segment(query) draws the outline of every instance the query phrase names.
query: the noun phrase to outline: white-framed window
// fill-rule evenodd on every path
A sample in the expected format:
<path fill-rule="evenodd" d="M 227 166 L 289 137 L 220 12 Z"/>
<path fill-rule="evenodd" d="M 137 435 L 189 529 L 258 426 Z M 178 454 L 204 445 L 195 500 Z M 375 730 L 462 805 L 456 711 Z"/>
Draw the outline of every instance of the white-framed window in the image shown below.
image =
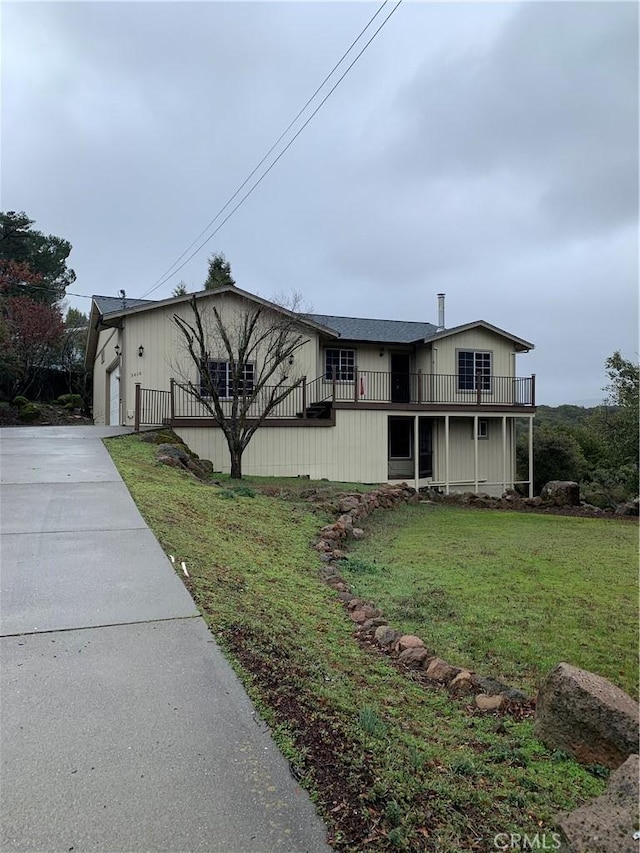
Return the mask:
<path fill-rule="evenodd" d="M 228 399 L 233 397 L 233 387 L 230 364 L 228 361 L 212 360 L 208 360 L 208 372 L 213 384 L 217 388 L 218 396 L 222 399 Z M 255 380 L 255 363 L 245 363 L 243 370 L 243 376 L 238 385 L 238 391 L 240 395 L 253 392 Z M 209 396 L 208 388 L 201 375 L 200 384 L 200 392 L 202 396 Z"/>
<path fill-rule="evenodd" d="M 335 379 L 338 381 L 344 381 L 353 382 L 355 378 L 355 349 L 347 349 L 327 348 L 325 351 L 325 371 L 324 375 L 326 380 L 333 380 L 335 370 Z"/>
<path fill-rule="evenodd" d="M 459 350 L 457 354 L 458 368 L 458 391 L 477 391 L 477 380 L 481 391 L 491 391 L 492 355 L 491 351 Z"/>

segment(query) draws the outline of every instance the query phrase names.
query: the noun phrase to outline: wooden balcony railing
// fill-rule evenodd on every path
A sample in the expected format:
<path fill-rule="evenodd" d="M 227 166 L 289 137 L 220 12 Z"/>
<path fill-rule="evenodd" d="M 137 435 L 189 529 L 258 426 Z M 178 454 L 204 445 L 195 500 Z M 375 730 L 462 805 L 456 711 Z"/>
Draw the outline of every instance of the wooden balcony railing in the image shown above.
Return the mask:
<path fill-rule="evenodd" d="M 321 376 L 309 382 L 305 376 L 270 413 L 268 419 L 302 419 L 323 417 L 321 404 L 354 403 L 364 407 L 377 404 L 415 405 L 419 407 L 473 405 L 492 407 L 535 407 L 535 375 L 528 377 L 479 376 L 470 378 L 456 375 L 367 371 L 355 369 L 348 378 Z M 171 381 L 169 392 L 145 389 L 136 384 L 135 418 L 136 430 L 141 425 L 157 425 L 176 419 L 203 419 L 212 417 L 212 410 L 200 395 L 197 386 Z M 250 418 L 260 417 L 274 389 L 265 385 L 251 402 L 247 413 Z M 220 400 L 225 415 L 231 415 L 234 400 Z M 253 395 L 249 388 L 246 395 Z"/>
<path fill-rule="evenodd" d="M 466 377 L 455 375 L 412 373 L 399 373 L 376 371 L 363 371 L 355 369 L 352 378 L 346 381 L 324 378 L 325 387 L 332 387 L 332 398 L 339 402 L 370 402 L 379 403 L 456 405 L 461 404 L 512 406 L 535 406 L 535 376 L 527 377 L 484 376 Z"/>

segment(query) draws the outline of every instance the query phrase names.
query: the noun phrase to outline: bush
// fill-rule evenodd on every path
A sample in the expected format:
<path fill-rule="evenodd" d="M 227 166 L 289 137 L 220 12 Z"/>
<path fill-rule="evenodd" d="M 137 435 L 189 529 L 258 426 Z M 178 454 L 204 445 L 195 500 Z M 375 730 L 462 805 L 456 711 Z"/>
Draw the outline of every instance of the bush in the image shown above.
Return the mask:
<path fill-rule="evenodd" d="M 81 395 L 77 394 L 65 394 L 57 397 L 56 403 L 63 405 L 65 409 L 70 410 L 77 408 L 81 408 L 82 404 L 82 399 Z"/>
<path fill-rule="evenodd" d="M 21 421 L 28 423 L 33 422 L 39 418 L 41 414 L 40 408 L 36 404 L 28 402 L 21 406 L 19 417 Z"/>
<path fill-rule="evenodd" d="M 23 396 L 19 395 L 14 398 L 11 405 L 21 408 L 30 403 L 27 398 Z"/>
<path fill-rule="evenodd" d="M 539 494 L 541 489 L 547 482 L 555 480 L 567 480 L 579 482 L 584 478 L 588 470 L 588 466 L 579 443 L 573 435 L 561 429 L 555 430 L 543 426 L 534 429 L 533 442 L 534 468 L 534 493 Z M 528 456 L 527 435 L 522 435 L 518 440 L 516 450 L 519 475 L 518 479 L 525 480 L 528 466 Z"/>

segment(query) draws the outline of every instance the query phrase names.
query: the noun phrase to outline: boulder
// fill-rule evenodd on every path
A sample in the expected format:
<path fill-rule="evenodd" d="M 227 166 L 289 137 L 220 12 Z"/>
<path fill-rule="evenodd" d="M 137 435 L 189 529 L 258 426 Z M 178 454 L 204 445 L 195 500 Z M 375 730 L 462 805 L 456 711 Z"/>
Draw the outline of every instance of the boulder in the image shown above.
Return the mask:
<path fill-rule="evenodd" d="M 356 623 L 362 624 L 366 621 L 368 617 L 363 609 L 354 609 L 349 614 L 350 618 Z"/>
<path fill-rule="evenodd" d="M 361 499 L 359 496 L 352 495 L 350 496 L 346 496 L 341 499 L 339 503 L 339 509 L 340 513 L 345 514 L 350 512 L 358 507 L 360 503 Z"/>
<path fill-rule="evenodd" d="M 558 507 L 575 506 L 580 506 L 580 495 L 578 482 L 570 481 L 550 481 L 542 488 L 540 496 L 544 502 Z"/>
<path fill-rule="evenodd" d="M 378 627 L 387 625 L 387 622 L 385 618 L 379 616 L 366 619 L 360 627 L 360 633 L 369 633 L 373 634 Z"/>
<path fill-rule="evenodd" d="M 476 676 L 477 685 L 483 693 L 490 695 L 502 694 L 504 698 L 512 702 L 528 702 L 528 697 L 524 692 L 516 688 L 512 688 L 508 685 L 492 677 L 488 677 Z"/>
<path fill-rule="evenodd" d="M 401 634 L 386 624 L 377 628 L 374 634 L 375 641 L 382 647 L 389 647 L 393 645 Z"/>
<path fill-rule="evenodd" d="M 467 670 L 461 670 L 449 683 L 449 691 L 454 696 L 461 696 L 473 693 L 477 685 L 477 681 L 473 673 Z"/>
<path fill-rule="evenodd" d="M 349 614 L 352 620 L 357 623 L 363 623 L 368 620 L 379 616 L 379 610 L 369 605 L 363 605 L 351 610 Z"/>
<path fill-rule="evenodd" d="M 640 770 L 639 755 L 631 755 L 611 776 L 605 793 L 570 813 L 560 813 L 554 821 L 564 844 L 560 849 L 572 853 L 638 853 L 638 841 L 634 837 L 638 827 L 638 803 L 639 791 L 638 778 Z"/>
<path fill-rule="evenodd" d="M 213 464 L 208 460 L 200 460 L 198 456 L 190 451 L 184 444 L 178 444 L 161 443 L 157 445 L 158 461 L 163 464 L 189 471 L 202 480 L 208 479 L 213 470 Z"/>
<path fill-rule="evenodd" d="M 424 647 L 424 641 L 420 638 L 414 635 L 401 635 L 395 644 L 396 651 L 400 652 L 410 648 L 420 648 Z"/>
<path fill-rule="evenodd" d="M 620 689 L 602 677 L 565 663 L 560 663 L 552 670 L 543 683 L 537 698 L 535 725 L 536 734 L 547 746 L 565 751 L 584 764 L 601 764 L 614 769 L 620 766 L 629 755 L 637 753 L 639 736 L 639 704 Z"/>
<path fill-rule="evenodd" d="M 363 539 L 365 535 L 365 533 L 363 529 L 358 527 L 353 527 L 351 531 L 351 535 L 352 535 L 354 539 L 359 540 Z"/>
<path fill-rule="evenodd" d="M 617 506 L 615 510 L 615 515 L 628 516 L 639 516 L 639 500 L 637 497 L 635 500 L 622 503 Z"/>
<path fill-rule="evenodd" d="M 407 648 L 399 654 L 398 661 L 410 668 L 417 669 L 423 667 L 426 662 L 432 658 L 432 656 L 426 648 L 422 647 Z"/>
<path fill-rule="evenodd" d="M 431 661 L 426 669 L 426 675 L 430 680 L 445 684 L 451 682 L 461 671 L 459 667 L 454 667 L 439 657 L 435 657 Z"/>
<path fill-rule="evenodd" d="M 486 694 L 478 694 L 475 698 L 476 707 L 480 710 L 489 712 L 499 710 L 505 702 L 505 698 L 502 694 L 492 695 L 490 696 Z"/>

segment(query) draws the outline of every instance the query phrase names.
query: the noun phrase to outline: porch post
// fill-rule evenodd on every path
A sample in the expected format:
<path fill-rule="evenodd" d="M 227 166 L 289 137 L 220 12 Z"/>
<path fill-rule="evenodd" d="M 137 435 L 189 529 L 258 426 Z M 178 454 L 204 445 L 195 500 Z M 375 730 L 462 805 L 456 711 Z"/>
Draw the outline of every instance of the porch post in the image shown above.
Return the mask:
<path fill-rule="evenodd" d="M 477 495 L 479 489 L 478 472 L 478 418 L 477 413 L 474 417 L 474 487 L 474 491 Z"/>
<path fill-rule="evenodd" d="M 175 417 L 175 398 L 174 393 L 175 385 L 175 381 L 172 377 L 170 380 L 170 417 L 172 424 Z"/>
<path fill-rule="evenodd" d="M 503 453 L 503 494 L 506 490 L 507 484 L 507 418 L 503 414 L 502 421 L 502 431 Z"/>
<path fill-rule="evenodd" d="M 358 403 L 359 397 L 359 370 L 356 364 L 354 371 L 354 402 Z"/>
<path fill-rule="evenodd" d="M 302 379 L 302 410 L 303 414 L 302 415 L 303 419 L 307 419 L 307 384 L 306 375 Z"/>
<path fill-rule="evenodd" d="M 529 420 L 528 449 L 528 466 L 529 488 L 529 498 L 533 497 L 533 449 L 533 417 L 530 415 Z"/>
<path fill-rule="evenodd" d="M 450 432 L 449 434 L 450 426 L 450 417 L 447 413 L 445 416 L 445 494 L 449 494 L 450 490 Z"/>
<path fill-rule="evenodd" d="M 414 477 L 415 483 L 414 487 L 418 492 L 419 484 L 419 433 L 419 417 L 414 417 Z"/>
<path fill-rule="evenodd" d="M 140 426 L 141 410 L 140 412 L 141 396 L 141 387 L 140 383 L 136 383 L 135 386 L 134 411 L 134 431 L 139 433 Z"/>

